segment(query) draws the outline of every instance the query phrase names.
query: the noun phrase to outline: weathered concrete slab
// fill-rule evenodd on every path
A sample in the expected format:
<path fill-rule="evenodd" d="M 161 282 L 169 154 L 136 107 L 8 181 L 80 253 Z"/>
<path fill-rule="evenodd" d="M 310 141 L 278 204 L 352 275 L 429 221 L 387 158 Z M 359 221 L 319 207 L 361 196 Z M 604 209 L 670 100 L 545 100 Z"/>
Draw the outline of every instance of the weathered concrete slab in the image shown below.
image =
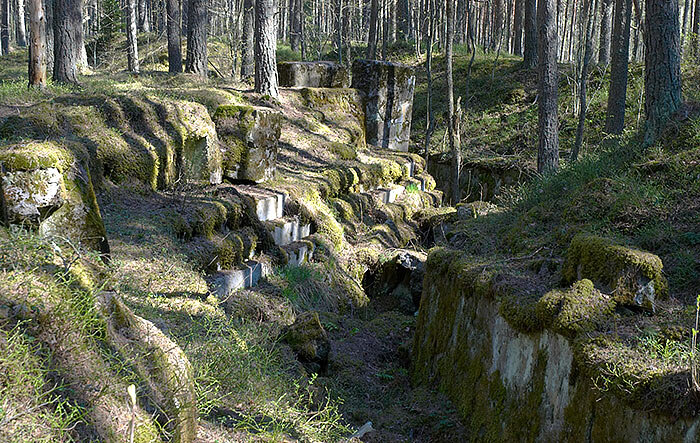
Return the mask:
<path fill-rule="evenodd" d="M 278 69 L 280 86 L 287 87 L 311 87 L 334 88 L 348 88 L 350 85 L 350 73 L 347 68 L 334 62 L 326 61 L 316 61 L 314 62 L 278 62 Z"/>
<path fill-rule="evenodd" d="M 105 255 L 109 255 L 109 247 L 103 222 L 96 199 L 87 163 L 66 147 L 52 142 L 29 142 L 0 148 L 0 223 L 21 225 L 37 229 L 40 235 L 68 240 L 76 246 L 83 246 L 96 250 Z"/>
<path fill-rule="evenodd" d="M 257 219 L 262 222 L 277 219 L 283 217 L 286 195 L 266 189 L 255 186 L 242 185 L 238 185 L 234 187 L 239 193 L 254 200 Z"/>
<path fill-rule="evenodd" d="M 361 90 L 366 95 L 365 110 L 365 123 L 367 143 L 392 150 L 408 151 L 413 100 L 415 85 L 415 76 L 413 68 L 402 64 L 372 60 L 357 60 L 353 63 L 352 74 L 352 87 Z"/>
<path fill-rule="evenodd" d="M 311 226 L 307 223 L 302 223 L 298 217 L 285 217 L 266 222 L 267 226 L 273 237 L 275 244 L 279 246 L 285 246 L 309 236 L 311 232 Z"/>
<path fill-rule="evenodd" d="M 257 285 L 260 279 L 266 275 L 265 267 L 261 262 L 250 260 L 245 262 L 240 269 L 227 270 L 219 272 L 212 277 L 210 286 L 212 291 L 217 297 L 222 298 L 237 290 L 253 287 Z"/>
<path fill-rule="evenodd" d="M 312 259 L 314 250 L 314 243 L 307 241 L 301 241 L 297 242 L 294 242 L 281 248 L 287 254 L 287 265 L 292 266 L 300 266 L 308 262 Z"/>
<path fill-rule="evenodd" d="M 272 178 L 276 169 L 276 164 L 281 127 L 282 115 L 278 112 L 269 108 L 240 105 L 222 105 L 217 108 L 214 118 L 216 129 L 222 144 L 223 154 L 223 175 L 230 179 L 241 179 L 262 182 Z"/>

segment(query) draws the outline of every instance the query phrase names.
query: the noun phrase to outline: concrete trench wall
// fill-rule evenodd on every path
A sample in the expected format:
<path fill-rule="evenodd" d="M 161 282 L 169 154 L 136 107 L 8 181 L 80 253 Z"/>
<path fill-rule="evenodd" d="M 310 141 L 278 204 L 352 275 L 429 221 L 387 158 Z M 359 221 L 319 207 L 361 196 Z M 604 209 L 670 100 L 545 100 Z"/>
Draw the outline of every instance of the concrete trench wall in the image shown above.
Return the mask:
<path fill-rule="evenodd" d="M 567 441 L 694 442 L 700 440 L 700 418 L 673 418 L 651 412 L 632 409 L 615 396 L 597 390 L 591 379 L 578 368 L 569 340 L 560 334 L 546 330 L 540 333 L 524 334 L 513 328 L 499 313 L 497 300 L 483 295 L 475 295 L 474 282 L 466 282 L 458 275 L 444 275 L 444 267 L 437 269 L 428 259 L 413 350 L 413 376 L 416 383 L 434 383 L 448 395 L 462 415 L 468 432 L 463 441 Z"/>

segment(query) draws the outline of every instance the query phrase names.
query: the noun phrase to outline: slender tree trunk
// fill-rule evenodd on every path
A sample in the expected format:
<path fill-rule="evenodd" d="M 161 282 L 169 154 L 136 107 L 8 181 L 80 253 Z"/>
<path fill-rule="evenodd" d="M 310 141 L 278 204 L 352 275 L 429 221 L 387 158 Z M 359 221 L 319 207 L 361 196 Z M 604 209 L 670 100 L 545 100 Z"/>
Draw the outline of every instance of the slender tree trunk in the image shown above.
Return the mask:
<path fill-rule="evenodd" d="M 611 76 L 606 119 L 606 132 L 613 134 L 621 134 L 624 128 L 624 121 L 628 74 L 629 46 L 632 0 L 616 0 L 611 51 Z"/>
<path fill-rule="evenodd" d="M 336 40 L 338 63 L 343 64 L 343 6 L 343 0 L 335 0 L 336 12 L 335 16 L 336 20 Z"/>
<path fill-rule="evenodd" d="M 182 43 L 181 28 L 180 24 L 181 20 L 180 0 L 166 0 L 167 16 L 168 59 L 169 69 L 169 73 L 178 73 L 182 72 L 182 58 L 181 47 Z"/>
<path fill-rule="evenodd" d="M 42 0 L 29 0 L 28 7 L 30 19 L 29 72 L 29 87 L 34 87 L 45 88 L 47 77 L 46 64 L 46 20 Z"/>
<path fill-rule="evenodd" d="M 556 9 L 555 0 L 539 0 L 537 9 L 538 29 L 539 88 L 538 107 L 539 138 L 538 155 L 538 172 L 545 173 L 557 170 L 559 166 L 558 108 L 558 74 L 557 55 L 558 41 Z"/>
<path fill-rule="evenodd" d="M 82 0 L 55 0 L 54 7 L 54 62 L 53 79 L 58 82 L 78 84 L 77 67 L 81 60 L 81 55 L 84 48 L 82 34 Z"/>
<path fill-rule="evenodd" d="M 301 59 L 306 61 L 307 57 L 307 51 L 305 31 L 305 25 L 304 4 L 304 0 L 295 0 L 298 1 L 299 25 L 300 40 L 301 50 Z"/>
<path fill-rule="evenodd" d="M 376 59 L 377 40 L 378 10 L 378 4 L 379 0 L 371 0 L 370 7 L 370 17 L 369 30 L 367 50 L 366 57 L 368 59 Z"/>
<path fill-rule="evenodd" d="M 452 203 L 456 205 L 461 199 L 460 179 L 461 161 L 461 148 L 459 138 L 458 125 L 457 121 L 459 114 L 455 112 L 453 65 L 454 18 L 453 2 L 448 0 L 446 3 L 446 34 L 445 55 L 446 69 L 448 112 L 448 132 L 453 164 L 452 169 Z"/>
<path fill-rule="evenodd" d="M 16 21 L 16 40 L 19 47 L 27 47 L 26 34 L 25 11 L 25 4 L 24 0 L 17 0 L 16 4 L 17 10 L 15 15 Z"/>
<path fill-rule="evenodd" d="M 208 0 L 189 0 L 188 15 L 187 40 L 186 72 L 195 74 L 203 77 L 207 77 L 207 66 L 208 62 L 207 55 L 208 10 Z"/>
<path fill-rule="evenodd" d="M 126 11 L 127 37 L 127 44 L 128 48 L 127 52 L 128 70 L 133 73 L 139 73 L 138 45 L 137 42 L 137 7 L 136 0 L 127 0 Z"/>
<path fill-rule="evenodd" d="M 494 0 L 494 18 L 493 27 L 491 39 L 491 50 L 494 51 L 498 50 L 500 46 L 500 41 L 502 32 L 504 7 L 503 0 Z"/>
<path fill-rule="evenodd" d="M 44 0 L 43 3 L 46 22 L 45 29 L 46 29 L 45 36 L 46 43 L 45 47 L 46 55 L 46 68 L 47 76 L 54 71 L 54 66 L 54 16 L 53 12 L 54 6 L 54 0 Z"/>
<path fill-rule="evenodd" d="M 426 102 L 427 112 L 426 131 L 424 151 L 425 158 L 427 163 L 429 155 L 431 137 L 434 130 L 434 120 L 432 110 L 432 54 L 434 38 L 434 0 L 427 0 L 428 20 L 426 43 L 426 59 L 427 81 L 427 98 Z"/>
<path fill-rule="evenodd" d="M 268 95 L 274 98 L 279 97 L 278 84 L 278 74 L 276 64 L 276 53 L 275 4 L 275 0 L 257 0 L 255 10 L 255 92 Z"/>
<path fill-rule="evenodd" d="M 518 55 L 522 55 L 523 53 L 522 42 L 523 44 L 523 30 L 524 12 L 525 0 L 515 0 L 514 17 L 513 30 L 514 28 L 513 37 L 513 54 Z"/>
<path fill-rule="evenodd" d="M 537 0 L 525 0 L 524 23 L 524 45 L 523 64 L 526 69 L 534 69 L 537 65 L 538 50 L 537 25 Z"/>
<path fill-rule="evenodd" d="M 680 44 L 678 13 L 678 0 L 647 0 L 645 9 L 647 26 L 645 43 L 646 47 L 645 66 L 645 112 L 646 116 L 645 143 L 650 144 L 660 135 L 672 114 L 677 111 L 681 104 Z"/>
<path fill-rule="evenodd" d="M 2 10 L 0 13 L 0 55 L 6 55 L 10 53 L 10 0 L 0 0 L 0 6 Z"/>
<path fill-rule="evenodd" d="M 138 0 L 138 29 L 143 32 L 150 32 L 151 29 L 150 24 L 148 3 L 147 0 Z"/>
<path fill-rule="evenodd" d="M 244 80 L 253 76 L 255 68 L 254 53 L 255 14 L 255 0 L 244 0 L 243 7 L 243 27 L 242 50 L 241 73 L 241 79 Z"/>
<path fill-rule="evenodd" d="M 685 45 L 687 39 L 688 29 L 689 12 L 692 7 L 692 0 L 685 0 L 683 11 L 683 15 L 681 33 L 682 35 L 681 48 L 683 52 Z"/>
<path fill-rule="evenodd" d="M 598 63 L 606 68 L 610 61 L 610 51 L 612 27 L 613 9 L 614 4 L 613 0 L 602 0 L 601 5 L 601 18 Z"/>
<path fill-rule="evenodd" d="M 583 137 L 587 108 L 587 83 L 589 71 L 589 66 L 593 51 L 592 42 L 593 25 L 595 18 L 591 8 L 592 0 L 585 0 L 584 5 L 584 17 L 586 21 L 584 41 L 584 52 L 580 70 L 579 91 L 579 116 L 575 144 L 571 156 L 572 161 L 576 161 L 578 157 L 583 141 Z"/>
<path fill-rule="evenodd" d="M 291 0 L 290 3 L 290 29 L 290 46 L 293 51 L 299 51 L 300 49 L 301 32 L 300 32 L 302 12 L 300 7 L 302 6 L 298 0 Z"/>
<path fill-rule="evenodd" d="M 382 0 L 383 4 L 383 16 L 382 43 L 382 60 L 387 60 L 388 54 L 389 24 L 390 22 L 390 17 L 388 7 L 388 0 Z"/>

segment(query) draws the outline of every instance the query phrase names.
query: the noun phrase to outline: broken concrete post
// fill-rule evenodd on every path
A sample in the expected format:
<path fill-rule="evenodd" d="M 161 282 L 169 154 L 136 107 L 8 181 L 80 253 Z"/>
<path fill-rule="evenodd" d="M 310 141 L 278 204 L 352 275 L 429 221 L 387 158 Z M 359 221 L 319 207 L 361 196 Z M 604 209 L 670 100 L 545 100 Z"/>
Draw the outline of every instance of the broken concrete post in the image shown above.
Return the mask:
<path fill-rule="evenodd" d="M 330 88 L 348 88 L 350 85 L 350 74 L 348 69 L 336 63 L 327 61 L 317 61 L 315 62 L 278 62 L 278 69 L 280 86 L 287 87 L 307 87 Z"/>
<path fill-rule="evenodd" d="M 67 147 L 51 142 L 30 142 L 4 147 L 0 151 L 0 223 L 15 224 L 37 229 L 40 234 L 47 237 L 55 237 L 65 241 L 69 241 L 75 246 L 84 246 L 108 256 L 109 250 L 105 229 L 95 195 L 87 163 Z"/>
<path fill-rule="evenodd" d="M 230 179 L 240 179 L 261 182 L 271 179 L 275 173 L 279 141 L 281 130 L 281 113 L 268 108 L 239 105 L 222 105 L 217 108 L 214 119 L 224 154 L 223 167 L 223 175 Z"/>
<path fill-rule="evenodd" d="M 413 99 L 415 84 L 415 76 L 413 68 L 401 64 L 371 60 L 357 60 L 353 63 L 352 74 L 352 87 L 363 91 L 365 95 L 365 126 L 367 143 L 388 149 L 402 151 L 408 151 Z"/>

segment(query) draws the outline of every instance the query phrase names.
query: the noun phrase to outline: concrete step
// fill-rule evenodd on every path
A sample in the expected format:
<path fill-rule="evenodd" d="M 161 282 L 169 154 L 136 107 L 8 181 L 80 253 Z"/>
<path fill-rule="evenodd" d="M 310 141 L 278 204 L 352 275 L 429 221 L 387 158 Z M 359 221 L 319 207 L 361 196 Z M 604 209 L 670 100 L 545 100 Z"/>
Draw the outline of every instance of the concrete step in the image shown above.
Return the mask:
<path fill-rule="evenodd" d="M 238 192 L 243 195 L 252 198 L 255 202 L 255 209 L 257 217 L 260 221 L 274 220 L 282 217 L 286 198 L 285 194 L 256 186 L 248 185 L 236 185 L 235 187 Z"/>
<path fill-rule="evenodd" d="M 402 195 L 405 189 L 404 186 L 399 185 L 395 185 L 390 187 L 379 188 L 375 190 L 370 192 L 371 195 L 381 202 L 385 204 L 394 203 L 399 196 Z"/>
<path fill-rule="evenodd" d="M 310 224 L 303 224 L 300 220 L 298 216 L 288 216 L 273 220 L 266 221 L 265 224 L 272 235 L 276 245 L 281 246 L 285 246 L 303 239 L 311 234 L 311 228 Z"/>
<path fill-rule="evenodd" d="M 403 164 L 403 166 L 406 170 L 407 171 L 407 175 L 409 178 L 414 176 L 415 170 L 415 163 L 411 158 L 411 160 Z"/>
<path fill-rule="evenodd" d="M 288 262 L 288 266 L 300 266 L 308 262 L 312 259 L 314 251 L 314 244 L 309 241 L 298 241 L 289 244 L 281 248 L 287 256 Z"/>
<path fill-rule="evenodd" d="M 209 285 L 211 290 L 217 297 L 222 298 L 237 290 L 250 288 L 256 286 L 261 278 L 269 275 L 270 271 L 268 267 L 260 262 L 253 260 L 247 260 L 240 268 L 236 269 L 221 271 L 213 275 L 209 279 Z"/>

